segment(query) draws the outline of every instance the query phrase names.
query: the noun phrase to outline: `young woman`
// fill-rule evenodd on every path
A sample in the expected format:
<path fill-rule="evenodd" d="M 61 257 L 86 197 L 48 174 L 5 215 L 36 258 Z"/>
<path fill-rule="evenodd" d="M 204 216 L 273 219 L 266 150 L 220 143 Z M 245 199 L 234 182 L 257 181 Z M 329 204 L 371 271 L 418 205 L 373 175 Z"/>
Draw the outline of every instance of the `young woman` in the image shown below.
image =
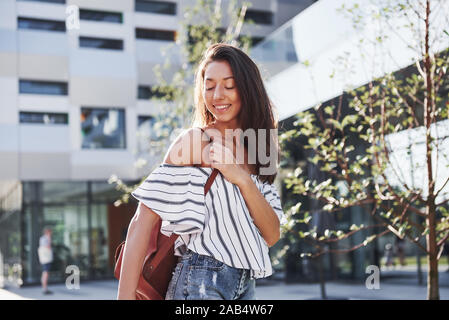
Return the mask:
<path fill-rule="evenodd" d="M 140 203 L 129 227 L 123 259 L 118 294 L 118 299 L 135 299 L 135 293 L 150 231 L 159 218 L 163 220 L 161 232 L 167 235 L 174 233 L 180 235 L 175 244 L 175 253 L 179 258 L 166 294 L 166 299 L 254 299 L 255 279 L 269 276 L 273 273 L 267 249 L 277 242 L 280 236 L 280 224 L 285 222 L 277 190 L 273 183 L 276 172 L 263 171 L 267 166 L 256 153 L 270 151 L 269 158 L 278 161 L 277 139 L 270 132 L 278 126 L 257 66 L 244 52 L 233 46 L 220 43 L 209 47 L 200 63 L 196 77 L 194 126 L 181 135 L 170 147 L 163 161 L 132 194 Z M 204 196 L 204 184 L 214 169 L 218 169 L 219 173 L 206 196 Z M 265 138 L 255 135 L 241 144 L 241 136 L 249 130 L 266 130 Z M 230 136 L 229 132 L 241 134 Z"/>

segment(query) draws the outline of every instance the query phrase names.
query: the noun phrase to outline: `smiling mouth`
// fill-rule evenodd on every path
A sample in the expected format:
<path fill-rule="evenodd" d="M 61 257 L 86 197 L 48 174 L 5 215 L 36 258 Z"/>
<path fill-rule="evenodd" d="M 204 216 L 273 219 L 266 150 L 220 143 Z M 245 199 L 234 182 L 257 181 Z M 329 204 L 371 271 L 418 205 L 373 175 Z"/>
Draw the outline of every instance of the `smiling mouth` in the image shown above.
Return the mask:
<path fill-rule="evenodd" d="M 225 105 L 214 105 L 214 108 L 218 110 L 219 111 L 225 111 L 229 109 L 231 105 L 232 104 L 227 104 Z"/>

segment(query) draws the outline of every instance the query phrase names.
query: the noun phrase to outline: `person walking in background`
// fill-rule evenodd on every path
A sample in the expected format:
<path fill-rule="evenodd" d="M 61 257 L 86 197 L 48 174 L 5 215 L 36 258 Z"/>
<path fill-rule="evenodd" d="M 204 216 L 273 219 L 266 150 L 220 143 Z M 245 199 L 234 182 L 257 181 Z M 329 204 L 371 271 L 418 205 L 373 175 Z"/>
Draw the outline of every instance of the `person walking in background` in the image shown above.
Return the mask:
<path fill-rule="evenodd" d="M 388 267 L 392 267 L 394 266 L 394 262 L 393 247 L 391 243 L 387 243 L 385 246 L 384 257 L 385 265 L 388 269 Z"/>
<path fill-rule="evenodd" d="M 48 290 L 48 281 L 51 264 L 53 260 L 53 254 L 51 244 L 51 236 L 52 232 L 50 228 L 44 228 L 43 234 L 40 238 L 39 243 L 38 253 L 39 261 L 42 267 L 42 271 L 41 282 L 42 286 L 43 294 L 52 294 L 52 291 Z"/>
<path fill-rule="evenodd" d="M 401 266 L 405 266 L 406 265 L 405 258 L 405 240 L 398 237 L 396 239 L 395 245 L 396 243 L 396 252 L 399 259 L 399 262 Z"/>

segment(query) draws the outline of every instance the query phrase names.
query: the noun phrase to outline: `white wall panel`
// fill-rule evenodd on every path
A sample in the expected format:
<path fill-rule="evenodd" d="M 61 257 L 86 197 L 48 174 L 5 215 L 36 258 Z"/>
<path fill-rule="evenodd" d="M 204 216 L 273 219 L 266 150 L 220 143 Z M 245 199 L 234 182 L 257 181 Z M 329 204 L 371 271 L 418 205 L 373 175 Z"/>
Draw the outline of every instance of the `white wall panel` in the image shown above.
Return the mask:
<path fill-rule="evenodd" d="M 130 152 L 114 150 L 81 150 L 76 152 L 72 152 L 71 162 L 72 172 L 71 179 L 76 180 L 84 180 L 107 179 L 113 174 L 117 174 L 121 179 L 135 179 L 134 158 Z"/>
<path fill-rule="evenodd" d="M 17 152 L 7 152 L 1 151 L 0 154 L 1 159 L 0 172 L 0 180 L 13 179 L 17 179 L 19 176 L 19 153 Z"/>
<path fill-rule="evenodd" d="M 19 149 L 19 128 L 17 124 L 6 124 L 2 123 L 0 127 L 0 154 L 3 154 L 5 152 L 17 152 Z"/>
<path fill-rule="evenodd" d="M 71 51 L 70 62 L 70 75 L 76 77 L 115 78 L 131 78 L 136 76 L 136 69 L 135 58 L 133 55 L 124 53 L 122 51 L 118 51 L 105 49 L 99 49 L 83 48 Z"/>
<path fill-rule="evenodd" d="M 70 152 L 70 140 L 69 129 L 67 125 L 54 125 L 32 124 L 19 124 L 19 143 L 20 151 L 23 152 L 47 153 Z"/>
<path fill-rule="evenodd" d="M 69 58 L 66 56 L 54 56 L 42 55 L 24 54 L 20 54 L 18 61 L 18 77 L 21 79 L 32 79 L 54 81 L 68 81 L 69 77 Z"/>
<path fill-rule="evenodd" d="M 179 22 L 177 15 L 154 14 L 152 13 L 134 12 L 133 22 L 135 27 L 155 29 L 168 30 L 177 30 Z M 178 10 L 179 12 L 179 7 Z"/>
<path fill-rule="evenodd" d="M 61 112 L 68 112 L 69 108 L 69 101 L 68 97 L 64 96 L 41 95 L 27 94 L 20 94 L 18 97 L 18 109 L 21 111 L 30 111 Z"/>
<path fill-rule="evenodd" d="M 67 56 L 68 54 L 68 42 L 67 35 L 62 32 L 54 32 L 35 30 L 19 30 L 17 31 L 19 42 L 18 50 L 22 53 L 35 54 L 54 56 L 54 55 Z"/>
<path fill-rule="evenodd" d="M 20 1 L 16 1 L 17 5 L 16 8 L 17 12 L 17 16 L 22 17 L 38 18 L 42 19 L 55 20 L 65 21 L 66 17 L 66 6 L 62 4 L 57 4 L 42 2 Z"/>
<path fill-rule="evenodd" d="M 17 98 L 18 87 L 18 83 L 17 78 L 13 77 L 0 77 L 0 128 L 7 124 L 14 125 L 18 123 Z"/>
<path fill-rule="evenodd" d="M 96 1 L 88 0 L 67 0 L 67 5 L 76 5 L 80 7 L 80 8 L 91 9 L 103 10 L 110 11 L 132 11 L 134 8 L 134 0 L 94 0 Z"/>
<path fill-rule="evenodd" d="M 125 108 L 132 105 L 135 100 L 135 95 L 137 84 L 134 78 L 104 78 L 72 77 L 69 85 L 70 97 L 70 103 L 74 105 L 89 106 L 112 107 L 121 107 Z"/>
<path fill-rule="evenodd" d="M 0 28 L 0 52 L 6 52 L 13 53 L 17 52 L 17 34 L 15 30 L 7 29 Z M 2 19 L 0 16 L 0 20 Z M 1 12 L 0 15 L 2 14 Z"/>
<path fill-rule="evenodd" d="M 0 29 L 4 29 L 15 30 L 16 28 L 17 22 L 15 12 L 16 14 L 16 0 L 1 0 L 0 3 Z"/>
<path fill-rule="evenodd" d="M 19 159 L 20 167 L 20 174 L 19 178 L 22 180 L 40 180 L 44 181 L 59 180 L 69 180 L 71 171 L 70 162 L 70 154 L 66 153 L 32 153 L 22 152 Z"/>

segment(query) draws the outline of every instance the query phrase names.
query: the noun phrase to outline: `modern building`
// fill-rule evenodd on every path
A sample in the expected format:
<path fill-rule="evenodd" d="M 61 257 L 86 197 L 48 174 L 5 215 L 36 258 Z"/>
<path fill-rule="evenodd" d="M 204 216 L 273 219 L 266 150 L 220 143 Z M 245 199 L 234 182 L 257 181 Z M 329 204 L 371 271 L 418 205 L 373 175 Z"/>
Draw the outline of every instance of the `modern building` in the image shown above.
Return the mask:
<path fill-rule="evenodd" d="M 63 281 L 67 276 L 65 272 L 68 265 L 75 265 L 80 268 L 81 279 L 95 279 L 112 276 L 113 257 L 116 246 L 124 239 L 129 221 L 134 212 L 135 202 L 115 208 L 114 203 L 120 194 L 108 180 L 113 174 L 126 182 L 136 182 L 148 173 L 148 167 L 154 165 L 155 159 L 148 158 L 149 166 L 139 169 L 135 165 L 136 160 L 147 151 L 145 142 L 136 138 L 139 131 L 148 134 L 162 102 L 151 100 L 151 87 L 157 83 L 152 69 L 165 61 L 160 50 L 175 42 L 185 10 L 196 0 L 1 0 L 0 6 L 0 283 L 11 282 L 21 285 L 39 283 L 41 270 L 38 262 L 37 247 L 43 226 L 53 228 L 53 245 L 55 256 L 50 278 L 54 281 Z M 315 1 L 269 0 L 257 0 L 247 11 L 247 16 L 254 24 L 244 23 L 241 34 L 250 36 L 259 41 Z M 181 66 L 179 53 L 172 49 L 169 53 L 173 69 Z M 221 4 L 225 9 L 229 1 L 225 0 Z"/>
<path fill-rule="evenodd" d="M 415 58 L 422 59 L 404 39 L 412 39 L 412 35 L 402 28 L 409 22 L 391 19 L 388 26 L 382 26 L 382 30 L 388 36 L 377 51 L 371 44 L 379 41 L 374 38 L 378 33 L 379 24 L 367 22 L 357 29 L 353 27 L 353 21 L 339 11 L 344 5 L 346 9 L 353 8 L 358 1 L 348 0 L 320 0 L 298 14 L 260 42 L 252 49 L 251 54 L 265 72 L 267 90 L 278 110 L 280 120 L 280 132 L 293 129 L 297 112 L 311 110 L 320 103 L 324 105 L 338 105 L 340 97 L 344 108 L 349 103 L 344 91 L 364 86 L 371 80 L 388 73 L 409 72 Z M 383 237 L 371 243 L 365 248 L 342 254 L 332 254 L 323 256 L 321 260 L 327 278 L 343 278 L 366 279 L 365 269 L 369 265 L 379 265 L 385 244 L 394 238 Z M 317 208 L 312 224 L 319 227 L 326 225 L 335 230 L 347 230 L 353 224 L 373 225 L 369 215 L 363 214 L 360 207 L 347 208 L 340 214 L 325 214 L 313 200 L 301 198 L 284 187 L 282 201 L 285 208 L 295 205 L 298 201 L 302 201 L 302 208 Z M 304 241 L 295 244 L 284 258 L 284 268 L 287 274 L 287 280 L 296 281 L 318 280 L 318 265 L 307 259 L 300 259 L 301 252 L 310 252 Z M 410 149 L 406 148 L 408 139 L 416 140 L 414 130 L 407 130 L 388 137 L 394 140 L 393 150 L 402 160 L 401 165 L 410 185 L 412 180 L 422 181 L 423 177 L 417 174 L 414 178 L 410 166 Z M 284 172 L 293 171 L 301 162 L 305 163 L 310 154 L 305 153 L 299 139 L 289 146 L 291 158 L 285 159 Z M 318 181 L 325 181 L 318 167 L 309 164 L 303 174 Z M 367 233 L 344 240 L 338 248 L 349 248 L 362 242 Z M 435 51 L 440 52 L 449 48 L 449 37 L 442 37 L 435 45 Z M 434 16 L 441 33 L 449 27 L 448 21 Z M 408 256 L 419 255 L 419 251 L 414 245 L 407 245 L 406 250 Z M 438 165 L 442 179 L 449 175 L 446 165 L 441 161 Z M 416 159 L 424 154 L 424 149 L 418 147 L 411 153 Z M 375 11 L 375 2 L 371 2 L 362 9 Z M 441 121 L 440 131 L 447 130 L 447 121 Z M 440 147 L 449 150 L 448 140 Z M 344 70 L 340 67 L 346 62 L 349 69 Z M 441 2 L 447 11 L 449 4 Z M 361 52 L 365 55 L 366 60 L 361 59 Z M 283 243 L 279 243 L 280 248 L 287 243 Z M 443 185 L 444 179 L 437 184 Z"/>

